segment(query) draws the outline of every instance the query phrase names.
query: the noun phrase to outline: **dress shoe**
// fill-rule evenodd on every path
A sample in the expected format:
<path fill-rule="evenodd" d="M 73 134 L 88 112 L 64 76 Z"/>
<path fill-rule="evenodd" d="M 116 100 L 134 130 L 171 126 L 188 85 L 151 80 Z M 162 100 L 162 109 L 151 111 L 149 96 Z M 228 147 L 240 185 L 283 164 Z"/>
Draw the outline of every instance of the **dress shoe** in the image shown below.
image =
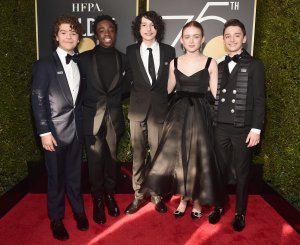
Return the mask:
<path fill-rule="evenodd" d="M 89 226 L 89 223 L 85 214 L 85 213 L 81 214 L 74 214 L 74 219 L 75 219 L 77 223 L 77 227 L 80 231 L 84 231 L 88 230 Z"/>
<path fill-rule="evenodd" d="M 106 218 L 104 209 L 104 205 L 103 198 L 94 198 L 93 201 L 93 220 L 98 224 L 102 224 L 106 223 Z"/>
<path fill-rule="evenodd" d="M 185 212 L 180 212 L 182 211 L 175 210 L 173 214 L 175 218 L 182 218 L 184 216 Z"/>
<path fill-rule="evenodd" d="M 203 216 L 201 211 L 195 210 L 193 209 L 191 213 L 191 217 L 193 221 L 194 220 L 201 218 Z"/>
<path fill-rule="evenodd" d="M 210 225 L 211 224 L 215 224 L 219 222 L 220 220 L 222 214 L 223 216 L 223 212 L 224 213 L 222 208 L 215 208 L 209 215 L 208 217 Z"/>
<path fill-rule="evenodd" d="M 245 227 L 245 217 L 244 215 L 240 215 L 236 214 L 232 222 L 232 225 L 234 230 L 239 232 L 243 230 Z"/>
<path fill-rule="evenodd" d="M 155 205 L 155 210 L 161 213 L 163 213 L 167 212 L 167 208 L 163 201 L 162 202 L 162 198 L 159 196 L 151 196 L 151 200 Z"/>
<path fill-rule="evenodd" d="M 137 199 L 135 198 L 133 202 L 127 206 L 127 207 L 124 212 L 124 213 L 128 214 L 132 214 L 138 211 L 140 207 L 144 204 L 145 200 L 143 199 Z"/>
<path fill-rule="evenodd" d="M 50 225 L 54 238 L 58 240 L 64 241 L 69 239 L 69 235 L 67 231 L 64 226 L 64 225 L 61 220 L 52 220 Z"/>
<path fill-rule="evenodd" d="M 118 206 L 113 196 L 114 195 L 108 194 L 106 195 L 105 196 L 105 203 L 107 207 L 108 210 L 108 214 L 111 216 L 116 217 L 120 215 L 120 211 Z"/>

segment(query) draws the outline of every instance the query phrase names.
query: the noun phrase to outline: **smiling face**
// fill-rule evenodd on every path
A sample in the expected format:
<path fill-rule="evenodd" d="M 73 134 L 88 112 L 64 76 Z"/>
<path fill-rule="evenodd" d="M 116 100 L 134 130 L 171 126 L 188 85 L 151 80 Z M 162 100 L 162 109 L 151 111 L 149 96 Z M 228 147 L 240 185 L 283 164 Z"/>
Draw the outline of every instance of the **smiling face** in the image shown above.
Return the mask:
<path fill-rule="evenodd" d="M 200 49 L 201 45 L 204 41 L 204 38 L 201 29 L 197 28 L 199 27 L 192 26 L 190 26 L 183 29 L 183 31 L 182 36 L 180 40 L 182 44 L 186 51 L 187 52 L 191 53 L 198 52 Z"/>
<path fill-rule="evenodd" d="M 79 42 L 79 35 L 72 29 L 70 24 L 64 23 L 62 23 L 59 27 L 58 34 L 57 32 L 56 39 L 57 43 L 58 41 L 58 46 L 67 52 L 71 54 L 73 53 L 73 51 Z"/>
<path fill-rule="evenodd" d="M 224 34 L 223 36 L 225 48 L 227 49 L 229 55 L 232 56 L 236 54 L 240 54 L 242 51 L 243 45 L 246 41 L 246 37 L 243 33 L 241 28 L 238 26 L 229 26 L 224 30 Z"/>
<path fill-rule="evenodd" d="M 148 46 L 152 46 L 150 45 L 155 42 L 157 33 L 157 30 L 156 30 L 152 21 L 144 17 L 142 17 L 140 27 L 140 34 L 142 38 L 143 42 L 145 42 Z"/>
<path fill-rule="evenodd" d="M 109 48 L 114 47 L 116 39 L 116 31 L 115 26 L 111 21 L 107 20 L 101 20 L 97 25 L 96 30 L 96 34 L 95 34 L 99 42 L 99 45 L 105 48 Z"/>

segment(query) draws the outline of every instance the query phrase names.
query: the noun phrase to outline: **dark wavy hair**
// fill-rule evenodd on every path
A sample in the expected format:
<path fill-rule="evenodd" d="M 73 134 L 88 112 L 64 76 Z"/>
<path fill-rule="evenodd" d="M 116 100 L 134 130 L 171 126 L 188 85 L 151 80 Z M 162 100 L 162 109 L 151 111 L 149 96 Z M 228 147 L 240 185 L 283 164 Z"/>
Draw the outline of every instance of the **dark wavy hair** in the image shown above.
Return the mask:
<path fill-rule="evenodd" d="M 54 43 L 57 48 L 58 44 L 58 41 L 57 43 L 56 37 L 58 34 L 60 25 L 63 24 L 69 24 L 72 30 L 74 30 L 79 36 L 79 40 L 81 40 L 83 35 L 83 30 L 82 26 L 79 22 L 77 18 L 73 16 L 69 16 L 65 15 L 64 16 L 58 17 L 55 22 L 54 22 L 52 35 Z"/>
<path fill-rule="evenodd" d="M 142 38 L 140 34 L 140 30 L 141 20 L 143 17 L 153 22 L 155 28 L 157 32 L 156 39 L 160 43 L 163 39 L 165 31 L 165 26 L 162 17 L 159 15 L 154 11 L 148 11 L 138 15 L 132 23 L 132 32 L 134 36 L 138 42 L 142 42 Z"/>
<path fill-rule="evenodd" d="M 118 27 L 116 21 L 109 15 L 101 15 L 97 16 L 93 24 L 93 29 L 94 35 L 96 34 L 96 30 L 97 26 L 98 23 L 104 20 L 110 21 L 114 26 L 115 28 L 116 33 L 118 29 Z"/>
<path fill-rule="evenodd" d="M 184 30 L 189 27 L 193 27 L 192 26 L 197 28 L 200 29 L 202 36 L 203 38 L 204 34 L 204 30 L 202 26 L 199 22 L 195 21 L 191 21 L 187 23 L 183 26 L 182 31 L 182 36 L 184 31 Z"/>
<path fill-rule="evenodd" d="M 224 25 L 223 32 L 223 37 L 226 29 L 227 28 L 230 26 L 236 26 L 240 27 L 242 31 L 244 36 L 246 36 L 246 31 L 245 27 L 243 23 L 237 19 L 230 19 L 229 21 L 228 19 Z"/>

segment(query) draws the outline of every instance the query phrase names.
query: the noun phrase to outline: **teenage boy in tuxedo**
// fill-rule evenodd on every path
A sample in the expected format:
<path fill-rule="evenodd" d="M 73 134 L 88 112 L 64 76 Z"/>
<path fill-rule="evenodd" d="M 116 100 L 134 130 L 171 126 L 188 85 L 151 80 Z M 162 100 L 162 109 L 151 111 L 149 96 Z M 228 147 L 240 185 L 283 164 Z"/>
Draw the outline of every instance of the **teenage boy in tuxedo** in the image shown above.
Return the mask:
<path fill-rule="evenodd" d="M 224 44 L 228 54 L 223 62 L 218 65 L 219 72 L 218 79 L 218 88 L 216 97 L 214 114 L 215 134 L 215 143 L 217 159 L 222 170 L 225 186 L 229 181 L 229 173 L 233 168 L 236 179 L 236 197 L 235 214 L 232 224 L 234 231 L 242 231 L 246 225 L 245 220 L 247 200 L 247 195 L 248 180 L 252 155 L 252 148 L 260 143 L 260 133 L 263 128 L 265 112 L 265 83 L 264 68 L 262 62 L 258 59 L 252 57 L 243 47 L 246 42 L 246 31 L 243 23 L 236 19 L 230 19 L 224 25 L 223 34 Z M 214 210 L 209 216 L 209 222 L 213 224 L 219 222 L 220 218 L 224 211 L 225 199 L 224 202 L 217 204 Z"/>
<path fill-rule="evenodd" d="M 141 183 L 143 182 L 146 164 L 145 163 L 147 152 L 147 144 L 150 148 L 150 156 L 153 157 L 156 151 L 161 134 L 164 119 L 167 113 L 168 98 L 167 85 L 169 70 L 169 62 L 175 58 L 175 49 L 169 45 L 162 43 L 164 32 L 164 24 L 162 18 L 154 11 L 149 11 L 141 14 L 136 17 L 133 23 L 132 28 L 133 33 L 138 42 L 127 47 L 126 53 L 129 63 L 133 79 L 131 91 L 128 116 L 130 120 L 130 126 L 131 140 L 133 152 L 133 187 L 135 194 L 134 199 L 125 210 L 125 214 L 131 214 L 136 212 L 144 202 L 144 193 L 140 193 Z M 167 208 L 163 202 L 161 197 L 154 193 L 151 193 L 151 200 L 155 205 L 157 211 L 162 213 L 167 211 Z"/>
<path fill-rule="evenodd" d="M 81 108 L 82 102 L 83 84 L 77 64 L 77 58 L 74 50 L 82 37 L 82 28 L 76 17 L 66 16 L 58 18 L 55 22 L 53 28 L 53 35 L 54 41 L 57 47 L 51 56 L 40 60 L 35 63 L 33 69 L 32 98 L 32 106 L 37 132 L 41 139 L 42 146 L 44 150 L 45 161 L 48 177 L 48 214 L 51 221 L 50 225 L 54 238 L 60 240 L 67 240 L 69 236 L 62 221 L 64 217 L 65 207 L 65 192 L 67 193 L 77 225 L 77 228 L 82 231 L 87 230 L 89 225 L 84 209 L 83 198 L 81 190 L 82 137 L 82 113 Z"/>

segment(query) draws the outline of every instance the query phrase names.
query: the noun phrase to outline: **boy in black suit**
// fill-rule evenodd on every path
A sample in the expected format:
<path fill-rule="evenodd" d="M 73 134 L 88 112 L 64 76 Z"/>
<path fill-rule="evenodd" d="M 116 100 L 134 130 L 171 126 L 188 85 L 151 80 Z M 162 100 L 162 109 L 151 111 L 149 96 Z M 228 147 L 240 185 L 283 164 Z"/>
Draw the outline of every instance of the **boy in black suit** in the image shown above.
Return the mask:
<path fill-rule="evenodd" d="M 32 106 L 37 132 L 41 138 L 42 145 L 44 149 L 45 163 L 48 175 L 48 214 L 51 221 L 51 228 L 54 238 L 61 240 L 67 240 L 69 236 L 62 222 L 64 216 L 65 206 L 65 192 L 67 193 L 74 215 L 79 230 L 87 230 L 89 225 L 85 214 L 81 186 L 82 141 L 82 110 L 81 112 L 83 82 L 80 75 L 74 50 L 82 37 L 82 29 L 80 24 L 75 17 L 65 16 L 59 18 L 54 22 L 53 35 L 57 48 L 50 57 L 38 61 L 34 64 L 33 71 L 32 96 Z"/>
<path fill-rule="evenodd" d="M 130 97 L 128 116 L 130 120 L 130 126 L 131 140 L 133 151 L 133 188 L 135 192 L 135 197 L 132 203 L 126 208 L 125 213 L 130 214 L 135 213 L 144 202 L 144 193 L 140 192 L 141 183 L 143 182 L 145 170 L 145 161 L 147 150 L 147 144 L 150 148 L 150 156 L 153 157 L 156 151 L 161 134 L 164 119 L 167 113 L 168 97 L 167 88 L 167 84 L 169 72 L 169 64 L 171 60 L 175 58 L 175 49 L 169 45 L 161 43 L 164 32 L 164 24 L 161 17 L 155 11 L 148 11 L 137 16 L 133 23 L 132 28 L 135 37 L 139 43 L 128 46 L 126 53 L 132 73 L 133 80 Z M 167 208 L 160 197 L 152 192 L 152 201 L 155 205 L 155 209 L 159 212 L 166 212 Z"/>
<path fill-rule="evenodd" d="M 217 159 L 223 174 L 225 186 L 229 181 L 229 172 L 233 170 L 236 180 L 236 202 L 235 215 L 232 224 L 235 231 L 242 231 L 245 226 L 245 220 L 247 197 L 248 178 L 249 174 L 253 147 L 260 143 L 260 133 L 263 127 L 265 112 L 265 99 L 264 68 L 262 62 L 258 59 L 253 58 L 242 46 L 246 41 L 246 31 L 243 23 L 236 19 L 226 21 L 223 31 L 224 43 L 228 53 L 224 61 L 218 65 L 219 72 L 217 96 L 216 96 L 214 116 L 215 132 L 215 143 Z M 213 224 L 219 222 L 221 216 L 224 212 L 224 202 L 217 204 L 215 209 L 209 216 L 209 222 Z"/>

